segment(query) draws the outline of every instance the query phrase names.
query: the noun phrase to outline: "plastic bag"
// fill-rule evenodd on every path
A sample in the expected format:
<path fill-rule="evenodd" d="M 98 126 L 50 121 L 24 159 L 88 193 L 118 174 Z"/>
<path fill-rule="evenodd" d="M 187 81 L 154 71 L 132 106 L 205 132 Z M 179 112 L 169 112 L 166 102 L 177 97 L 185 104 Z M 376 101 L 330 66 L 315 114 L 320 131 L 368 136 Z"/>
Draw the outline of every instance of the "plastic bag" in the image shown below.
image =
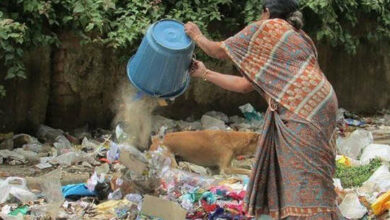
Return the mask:
<path fill-rule="evenodd" d="M 382 192 L 386 192 L 390 190 L 390 176 L 389 167 L 386 165 L 381 165 L 383 166 L 379 167 L 367 181 L 363 183 L 363 186 L 367 186 L 367 185 L 371 184 L 371 188 L 374 187 L 372 190 L 372 192 L 377 192 L 381 193 Z"/>
<path fill-rule="evenodd" d="M 87 149 L 94 149 L 94 150 L 98 148 L 98 145 L 95 143 L 87 139 L 89 138 L 85 137 L 84 137 L 82 141 L 82 146 Z"/>
<path fill-rule="evenodd" d="M 124 131 L 120 125 L 117 125 L 115 131 L 116 140 L 120 143 L 126 141 L 128 138 L 128 134 Z"/>
<path fill-rule="evenodd" d="M 90 191 L 94 191 L 97 184 L 99 183 L 103 183 L 105 180 L 105 174 L 98 175 L 95 171 L 94 173 L 88 180 L 86 185 L 87 187 Z"/>
<path fill-rule="evenodd" d="M 109 217 L 114 218 L 116 215 L 116 211 L 118 208 L 119 207 L 128 207 L 129 210 L 132 205 L 133 204 L 129 201 L 125 200 L 108 200 L 110 201 L 103 202 L 96 206 L 96 210 L 98 215 L 105 215 L 105 218 L 108 219 L 107 215 L 108 216 L 111 216 Z"/>
<path fill-rule="evenodd" d="M 369 164 L 372 159 L 378 158 L 382 161 L 386 161 L 389 162 L 390 160 L 390 147 L 389 145 L 373 144 L 369 144 L 364 150 L 361 156 L 360 161 L 362 165 L 366 165 Z"/>
<path fill-rule="evenodd" d="M 96 196 L 96 193 L 88 189 L 85 184 L 81 183 L 79 184 L 72 184 L 64 186 L 62 186 L 62 193 L 65 198 L 72 198 L 73 200 L 77 200 L 81 198 L 82 197 L 92 196 Z"/>
<path fill-rule="evenodd" d="M 73 146 L 72 145 L 66 137 L 62 135 L 59 136 L 55 138 L 55 143 L 53 144 L 56 149 L 60 152 L 62 153 L 64 150 L 69 149 Z"/>
<path fill-rule="evenodd" d="M 37 137 L 46 141 L 53 142 L 54 142 L 56 138 L 64 133 L 63 131 L 59 129 L 55 129 L 45 125 L 40 125 L 38 129 L 37 136 Z"/>
<path fill-rule="evenodd" d="M 32 151 L 27 151 L 20 148 L 17 149 L 13 151 L 18 154 L 23 156 L 27 160 L 31 162 L 39 162 L 40 158 L 39 158 L 38 154 Z"/>
<path fill-rule="evenodd" d="M 260 125 L 263 123 L 264 119 L 263 115 L 255 110 L 255 108 L 249 103 L 245 105 L 239 107 L 240 110 L 243 114 L 247 120 L 253 124 Z"/>
<path fill-rule="evenodd" d="M 108 152 L 107 153 L 107 158 L 111 163 L 119 159 L 120 149 L 119 150 L 119 145 L 115 144 L 117 143 L 111 142 L 110 144 L 110 148 Z"/>
<path fill-rule="evenodd" d="M 108 200 L 121 200 L 123 196 L 121 192 L 121 189 L 118 189 L 113 192 L 109 193 L 108 198 Z"/>
<path fill-rule="evenodd" d="M 344 217 L 348 218 L 349 219 L 359 219 L 363 217 L 367 212 L 367 208 L 362 205 L 359 200 L 358 196 L 354 193 L 350 193 L 346 195 L 339 207 L 340 211 Z"/>
<path fill-rule="evenodd" d="M 38 153 L 42 152 L 43 146 L 44 145 L 33 143 L 29 143 L 31 144 L 27 144 L 23 145 L 23 150 L 30 151 L 37 153 Z"/>
<path fill-rule="evenodd" d="M 61 171 L 60 169 L 56 169 L 40 177 L 41 179 L 40 183 L 41 187 L 42 190 L 45 197 L 49 203 L 62 203 L 64 200 L 62 193 L 61 182 L 60 183 L 61 177 Z"/>
<path fill-rule="evenodd" d="M 207 115 L 203 115 L 201 119 L 202 128 L 204 129 L 211 130 L 225 130 L 227 128 L 224 121 L 212 117 Z"/>
<path fill-rule="evenodd" d="M 336 190 L 341 191 L 343 190 L 342 183 L 341 185 L 341 180 L 339 179 L 333 179 L 333 184 Z"/>
<path fill-rule="evenodd" d="M 50 162 L 56 164 L 58 164 L 64 166 L 71 166 L 71 165 L 80 161 L 82 161 L 82 156 L 80 153 L 74 152 L 68 152 L 52 159 L 51 160 Z"/>
<path fill-rule="evenodd" d="M 0 204 L 4 203 L 12 196 L 24 203 L 27 202 L 31 201 L 36 200 L 36 195 L 31 192 L 28 189 L 26 185 L 26 181 L 24 178 L 16 177 L 8 177 L 5 181 L 1 182 L 0 187 L 0 193 L 1 197 L 0 200 Z"/>
<path fill-rule="evenodd" d="M 337 148 L 340 154 L 350 157 L 353 159 L 357 159 L 360 155 L 362 150 L 368 145 L 373 143 L 373 138 L 372 133 L 364 130 L 355 130 L 349 137 L 345 138 L 339 137 L 337 140 Z"/>
<path fill-rule="evenodd" d="M 221 112 L 214 111 L 210 111 L 206 113 L 205 114 L 205 115 L 218 119 L 225 122 L 226 123 L 230 122 L 229 121 L 229 117 L 225 114 Z"/>

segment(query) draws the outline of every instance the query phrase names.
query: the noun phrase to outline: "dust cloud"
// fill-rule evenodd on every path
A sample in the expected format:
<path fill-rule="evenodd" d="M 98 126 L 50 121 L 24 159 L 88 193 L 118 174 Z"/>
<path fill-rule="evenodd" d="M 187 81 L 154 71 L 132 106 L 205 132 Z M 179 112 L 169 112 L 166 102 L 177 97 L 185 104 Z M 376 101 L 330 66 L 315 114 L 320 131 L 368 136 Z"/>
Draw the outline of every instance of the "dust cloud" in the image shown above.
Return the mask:
<path fill-rule="evenodd" d="M 117 93 L 115 107 L 116 105 L 116 115 L 113 122 L 114 127 L 115 125 L 120 124 L 123 130 L 127 133 L 128 137 L 126 142 L 133 145 L 142 150 L 148 149 L 150 141 L 150 137 L 152 130 L 152 115 L 153 111 L 158 105 L 158 99 L 147 96 L 138 97 L 138 90 L 131 85 L 130 82 L 125 82 L 119 88 Z"/>

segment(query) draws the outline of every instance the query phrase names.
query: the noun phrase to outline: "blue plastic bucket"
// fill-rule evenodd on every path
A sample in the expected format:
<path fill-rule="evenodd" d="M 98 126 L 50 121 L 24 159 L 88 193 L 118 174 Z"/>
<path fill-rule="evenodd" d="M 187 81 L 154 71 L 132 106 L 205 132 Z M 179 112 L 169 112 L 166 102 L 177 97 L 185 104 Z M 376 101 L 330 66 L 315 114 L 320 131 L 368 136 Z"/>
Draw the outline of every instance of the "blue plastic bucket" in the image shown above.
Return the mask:
<path fill-rule="evenodd" d="M 188 88 L 190 79 L 188 71 L 190 66 L 195 45 L 192 41 L 186 34 L 184 30 L 184 25 L 180 22 L 173 20 L 162 20 L 151 25 L 148 29 L 135 55 L 129 59 L 127 66 L 127 73 L 130 80 L 135 87 L 145 93 L 152 96 L 164 98 L 173 98 L 179 96 Z"/>

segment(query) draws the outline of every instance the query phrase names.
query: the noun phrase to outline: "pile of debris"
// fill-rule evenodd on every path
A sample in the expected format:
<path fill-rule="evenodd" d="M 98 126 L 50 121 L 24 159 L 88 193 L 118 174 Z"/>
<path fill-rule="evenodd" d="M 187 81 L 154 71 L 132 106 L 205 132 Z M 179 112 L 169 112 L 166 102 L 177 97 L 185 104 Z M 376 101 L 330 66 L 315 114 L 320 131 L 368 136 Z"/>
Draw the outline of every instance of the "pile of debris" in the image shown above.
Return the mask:
<path fill-rule="evenodd" d="M 88 128 L 77 129 L 71 133 L 41 125 L 35 138 L 26 134 L 0 134 L 0 219 L 23 219 L 27 217 L 34 219 L 58 218 L 75 219 L 85 218 L 92 219 L 242 219 L 251 219 L 245 213 L 243 203 L 249 178 L 245 175 L 220 175 L 212 169 L 181 161 L 177 168 L 172 168 L 170 158 L 165 147 L 161 145 L 157 150 L 143 152 L 126 142 L 128 135 L 119 124 L 114 131 L 98 130 L 89 133 Z M 341 109 L 338 119 L 340 134 L 338 140 L 337 172 L 334 182 L 338 196 L 338 204 L 341 212 L 347 219 L 359 219 L 380 216 L 385 219 L 390 205 L 390 174 L 388 164 L 390 160 L 390 117 L 385 116 L 362 118 Z M 177 121 L 155 115 L 153 121 L 155 134 L 175 131 L 212 129 L 262 132 L 263 115 L 248 104 L 240 107 L 244 117 L 235 116 L 231 117 L 219 112 L 208 112 L 198 121 L 191 120 Z M 249 168 L 253 165 L 253 158 L 239 157 L 232 162 L 234 167 Z"/>
<path fill-rule="evenodd" d="M 208 217 L 212 219 L 241 217 L 245 216 L 243 209 L 243 199 L 249 178 L 244 175 L 219 175 L 213 170 L 183 161 L 180 162 L 178 168 L 172 168 L 170 159 L 163 145 L 154 152 L 142 152 L 125 141 L 129 138 L 119 124 L 113 132 L 100 129 L 89 133 L 87 126 L 69 133 L 43 125 L 40 125 L 36 137 L 25 134 L 0 134 L 0 194 L 4 195 L 0 200 L 0 217 L 6 219 L 22 219 L 27 216 L 33 218 L 51 218 L 129 219 L 196 219 Z M 245 118 L 237 116 L 229 117 L 221 112 L 208 112 L 198 121 L 176 121 L 159 116 L 154 116 L 154 133 L 188 130 L 211 130 L 215 129 L 249 131 L 260 130 L 263 122 L 262 114 L 258 112 L 249 104 L 241 107 Z M 242 166 L 251 169 L 251 159 L 240 158 L 234 161 L 234 166 Z"/>
<path fill-rule="evenodd" d="M 367 217 L 375 218 L 381 216 L 381 219 L 388 219 L 388 213 L 384 213 L 390 208 L 390 175 L 388 162 L 390 161 L 390 117 L 388 117 L 388 113 L 380 116 L 362 118 L 343 109 L 340 109 L 338 118 L 339 124 L 339 136 L 337 140 L 337 151 L 339 155 L 336 157 L 337 165 L 336 177 L 334 180 L 335 186 L 339 196 L 338 200 L 339 204 L 339 208 L 343 216 L 349 219 L 363 219 Z"/>

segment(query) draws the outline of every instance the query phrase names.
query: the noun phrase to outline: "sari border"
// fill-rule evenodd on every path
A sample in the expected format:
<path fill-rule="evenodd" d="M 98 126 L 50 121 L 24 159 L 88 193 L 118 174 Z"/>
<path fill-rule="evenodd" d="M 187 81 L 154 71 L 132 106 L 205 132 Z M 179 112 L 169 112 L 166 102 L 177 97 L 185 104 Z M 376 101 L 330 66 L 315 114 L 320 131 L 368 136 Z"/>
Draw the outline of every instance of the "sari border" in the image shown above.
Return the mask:
<path fill-rule="evenodd" d="M 308 217 L 316 215 L 322 213 L 337 213 L 337 212 L 336 208 L 324 207 L 301 207 L 287 206 L 289 207 L 285 207 L 278 210 L 258 209 L 257 214 L 256 212 L 257 215 L 266 214 L 270 215 L 273 219 L 281 219 L 292 216 L 299 217 Z"/>

